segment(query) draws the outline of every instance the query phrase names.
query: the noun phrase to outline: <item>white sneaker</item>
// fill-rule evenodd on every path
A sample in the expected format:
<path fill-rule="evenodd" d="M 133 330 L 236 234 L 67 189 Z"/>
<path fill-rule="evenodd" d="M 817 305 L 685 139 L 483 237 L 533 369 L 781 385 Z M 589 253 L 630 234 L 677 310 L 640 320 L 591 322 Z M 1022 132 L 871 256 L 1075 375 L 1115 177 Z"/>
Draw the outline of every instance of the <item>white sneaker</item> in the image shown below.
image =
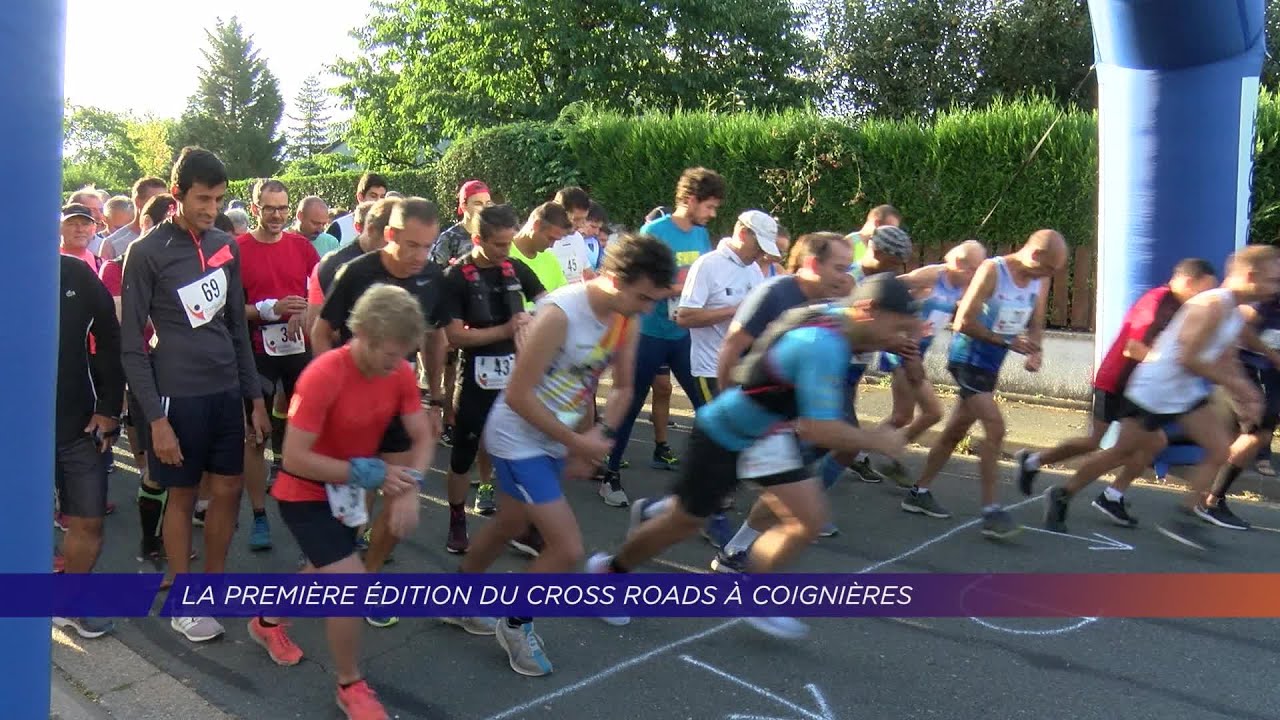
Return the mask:
<path fill-rule="evenodd" d="M 616 487 L 611 486 L 609 482 L 602 482 L 599 486 L 599 494 L 605 504 L 614 507 L 625 507 L 630 504 L 628 497 L 620 484 Z"/>
<path fill-rule="evenodd" d="M 484 636 L 490 636 L 494 635 L 496 626 L 499 621 L 497 618 L 489 617 L 441 617 L 440 619 L 443 623 L 454 625 L 461 628 L 470 634 Z"/>
<path fill-rule="evenodd" d="M 796 619 L 787 617 L 749 617 L 744 619 L 753 627 L 773 637 L 789 640 L 803 639 L 809 633 L 809 627 Z"/>
<path fill-rule="evenodd" d="M 216 638 L 224 634 L 225 630 L 214 618 L 208 617 L 201 618 L 187 617 L 176 617 L 171 619 L 171 628 L 182 634 L 191 642 L 205 642 Z"/>
<path fill-rule="evenodd" d="M 596 553 L 586 560 L 585 571 L 590 574 L 609 574 L 609 564 L 612 557 L 603 553 Z M 600 619 L 610 625 L 617 627 L 625 626 L 630 623 L 630 617 L 601 617 Z"/>

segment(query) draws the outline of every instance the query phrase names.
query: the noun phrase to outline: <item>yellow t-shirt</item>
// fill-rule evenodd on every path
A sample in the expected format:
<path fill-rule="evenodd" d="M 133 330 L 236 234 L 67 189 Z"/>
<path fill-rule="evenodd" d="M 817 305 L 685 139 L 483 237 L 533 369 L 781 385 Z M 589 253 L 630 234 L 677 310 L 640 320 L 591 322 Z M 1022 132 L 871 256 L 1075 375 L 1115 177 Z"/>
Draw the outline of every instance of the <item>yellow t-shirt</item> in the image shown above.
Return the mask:
<path fill-rule="evenodd" d="M 568 284 L 558 259 L 553 253 L 547 250 L 538 253 L 532 258 L 525 256 L 513 242 L 510 249 L 511 257 L 518 259 L 530 268 L 538 278 L 547 293 Z M 526 300 L 526 310 L 532 310 L 534 304 Z"/>

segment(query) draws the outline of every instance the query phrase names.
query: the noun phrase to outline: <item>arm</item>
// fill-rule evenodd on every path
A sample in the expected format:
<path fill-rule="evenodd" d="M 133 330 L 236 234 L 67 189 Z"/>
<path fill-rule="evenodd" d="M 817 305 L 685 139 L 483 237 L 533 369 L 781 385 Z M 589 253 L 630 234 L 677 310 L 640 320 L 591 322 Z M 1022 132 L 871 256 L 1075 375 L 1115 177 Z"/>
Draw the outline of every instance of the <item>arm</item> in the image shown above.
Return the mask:
<path fill-rule="evenodd" d="M 488 328 L 468 328 L 462 319 L 452 319 L 444 330 L 449 343 L 456 347 L 463 348 L 477 347 L 491 344 L 514 337 L 515 326 L 510 321 L 499 326 Z"/>
<path fill-rule="evenodd" d="M 355 299 L 351 297 L 353 280 L 344 267 L 338 270 L 318 315 L 312 327 L 310 337 L 314 353 L 319 354 L 331 349 L 336 345 L 335 341 L 339 334 L 339 329 L 346 323 Z"/>
<path fill-rule="evenodd" d="M 442 333 L 436 328 L 429 328 L 424 335 L 421 347 L 421 353 L 428 379 L 428 390 L 433 401 L 442 401 L 443 392 L 441 382 L 447 346 Z"/>
<path fill-rule="evenodd" d="M 154 265 L 140 243 L 132 243 L 128 249 L 124 266 L 121 305 L 122 312 L 121 333 L 121 356 L 127 383 L 138 402 L 144 417 L 138 420 L 150 423 L 164 418 L 165 414 L 155 382 L 150 356 L 145 348 L 144 331 L 151 312 L 151 303 L 156 281 Z"/>
<path fill-rule="evenodd" d="M 1127 340 L 1123 352 L 1125 358 L 1134 360 L 1140 362 L 1145 359 L 1151 349 L 1150 346 L 1139 341 L 1133 340 Z"/>
<path fill-rule="evenodd" d="M 612 373 L 613 383 L 606 399 L 606 406 L 602 420 L 609 429 L 616 430 L 622 422 L 631 405 L 633 394 L 635 356 L 638 343 L 640 322 L 633 322 L 627 339 L 612 360 Z"/>
<path fill-rule="evenodd" d="M 980 319 L 984 304 L 995 290 L 998 270 L 994 261 L 988 260 L 982 264 L 959 303 L 953 323 L 953 330 L 975 339 L 999 346 L 1005 345 L 1005 339 L 982 325 Z"/>
<path fill-rule="evenodd" d="M 748 351 L 755 340 L 755 336 L 736 320 L 731 324 L 730 329 L 720 348 L 717 363 L 717 379 L 719 387 L 723 390 L 733 387 L 732 373 L 743 354 Z"/>
<path fill-rule="evenodd" d="M 943 263 L 923 266 L 900 276 L 897 278 L 906 284 L 913 294 L 920 293 L 929 289 L 937 282 L 939 275 L 947 268 Z"/>
<path fill-rule="evenodd" d="M 261 383 L 253 355 L 253 347 L 250 341 L 244 307 L 238 302 L 228 302 L 225 307 L 225 319 L 237 356 L 242 397 L 254 401 L 255 410 L 263 404 Z M 234 243 L 230 245 L 236 261 L 228 268 L 228 294 L 230 298 L 243 298 L 244 292 L 240 271 L 241 258 L 237 247 Z"/>
<path fill-rule="evenodd" d="M 714 326 L 731 319 L 735 316 L 736 307 L 728 307 L 716 309 L 696 308 L 689 307 L 682 304 L 678 309 L 676 323 L 680 327 L 688 329 Z"/>
<path fill-rule="evenodd" d="M 535 389 L 547 372 L 556 354 L 567 339 L 568 319 L 559 307 L 552 305 L 538 313 L 528 338 L 521 352 L 517 356 L 515 367 L 506 390 L 506 402 L 513 411 L 550 438 L 572 450 L 577 446 L 578 434 L 570 427 L 564 424 L 536 397 Z"/>
<path fill-rule="evenodd" d="M 1042 347 L 1043 337 L 1047 322 L 1047 309 L 1049 297 L 1048 283 L 1042 282 L 1040 291 L 1037 295 L 1037 304 L 1027 329 L 1027 337 L 1034 345 L 1038 353 Z"/>
<path fill-rule="evenodd" d="M 1187 315 L 1179 332 L 1179 343 L 1182 351 L 1177 359 L 1179 364 L 1186 370 L 1224 388 L 1234 395 L 1239 388 L 1239 383 L 1246 382 L 1238 366 L 1220 362 L 1220 358 L 1211 358 L 1203 361 L 1200 357 L 1213 338 L 1216 327 L 1223 320 L 1225 313 L 1218 302 L 1211 305 L 1200 303 L 1188 303 L 1185 307 Z"/>
<path fill-rule="evenodd" d="M 90 274 L 85 276 L 82 291 L 88 294 L 92 319 L 92 332 L 96 345 L 96 353 L 89 357 L 94 376 L 99 385 L 97 389 L 97 399 L 94 414 L 114 419 L 121 415 L 125 388 L 125 377 L 122 362 L 120 326 L 117 319 L 115 302 L 106 289 L 96 278 Z"/>
<path fill-rule="evenodd" d="M 308 432 L 290 423 L 283 441 L 283 455 L 282 468 L 287 472 L 317 482 L 332 484 L 346 484 L 350 473 L 350 463 L 319 454 L 312 449 L 319 433 Z"/>

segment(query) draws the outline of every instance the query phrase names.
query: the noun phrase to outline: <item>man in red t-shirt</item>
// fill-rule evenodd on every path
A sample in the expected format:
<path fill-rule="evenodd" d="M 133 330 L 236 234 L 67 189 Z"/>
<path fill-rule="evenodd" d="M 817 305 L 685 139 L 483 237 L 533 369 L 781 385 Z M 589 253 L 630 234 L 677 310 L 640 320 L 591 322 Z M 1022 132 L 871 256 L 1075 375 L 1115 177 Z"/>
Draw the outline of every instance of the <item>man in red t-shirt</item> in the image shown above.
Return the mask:
<path fill-rule="evenodd" d="M 326 574 L 356 574 L 366 572 L 356 547 L 357 527 L 367 520 L 363 492 L 380 489 L 387 498 L 391 532 L 403 538 L 417 523 L 420 470 L 430 465 L 435 442 L 419 397 L 416 373 L 404 358 L 417 348 L 427 327 L 418 302 L 403 288 L 381 284 L 365 292 L 356 303 L 348 323 L 354 336 L 348 344 L 320 355 L 301 373 L 291 398 L 282 469 L 272 490 L 282 517 L 309 563 L 302 571 Z M 326 627 L 338 681 L 337 701 L 349 718 L 362 720 L 388 717 L 358 669 L 359 618 L 326 618 Z M 289 638 L 280 618 L 260 617 L 249 621 L 249 634 L 280 665 L 295 665 L 302 659 L 302 652 Z M 411 441 L 405 466 L 379 459 L 379 448 L 388 425 L 398 417 Z"/>
<path fill-rule="evenodd" d="M 237 238 L 240 251 L 247 317 L 256 365 L 266 406 L 272 408 L 277 384 L 281 386 L 286 397 L 291 395 L 298 378 L 310 360 L 304 325 L 308 306 L 306 299 L 308 278 L 320 259 L 311 242 L 301 235 L 285 231 L 290 208 L 287 188 L 280 180 L 262 179 L 254 186 L 251 209 L 258 222 L 258 228 Z M 267 471 L 264 458 L 265 438 L 250 438 L 245 447 L 245 484 L 252 504 L 253 523 L 249 544 L 251 551 L 268 550 L 272 545 L 265 510 Z M 278 455 L 281 446 L 277 440 L 273 448 Z M 282 427 L 274 425 L 274 433 L 282 432 Z"/>
<path fill-rule="evenodd" d="M 1035 477 L 1041 466 L 1065 461 L 1095 451 L 1113 422 L 1117 422 L 1132 414 L 1132 405 L 1124 396 L 1125 387 L 1132 372 L 1148 353 L 1157 336 L 1165 329 L 1183 303 L 1202 292 L 1217 286 L 1218 282 L 1213 266 L 1207 260 L 1192 258 L 1178 262 L 1168 284 L 1149 290 L 1137 300 L 1124 316 L 1120 331 L 1095 372 L 1091 430 L 1089 435 L 1069 439 L 1047 451 L 1036 453 L 1023 449 L 1014 454 L 1017 482 L 1024 495 L 1030 495 Z M 1098 496 L 1092 505 L 1120 525 L 1133 526 L 1138 523 L 1126 510 L 1123 494 L 1130 484 L 1145 471 L 1148 461 L 1139 457 L 1125 467 L 1118 478 Z M 1153 448 L 1152 457 L 1162 448 Z"/>

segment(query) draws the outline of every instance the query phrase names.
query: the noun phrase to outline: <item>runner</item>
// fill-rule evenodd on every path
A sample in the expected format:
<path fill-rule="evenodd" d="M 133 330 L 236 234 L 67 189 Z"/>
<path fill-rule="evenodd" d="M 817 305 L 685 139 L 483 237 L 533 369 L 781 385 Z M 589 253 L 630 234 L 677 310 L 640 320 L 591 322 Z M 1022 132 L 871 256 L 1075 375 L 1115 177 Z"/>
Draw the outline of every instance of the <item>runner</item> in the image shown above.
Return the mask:
<path fill-rule="evenodd" d="M 465 553 L 469 547 L 465 511 L 469 473 L 480 449 L 480 441 L 489 412 L 500 391 L 508 385 L 516 355 L 516 337 L 532 318 L 524 310 L 524 300 L 532 302 L 543 295 L 543 286 L 536 275 L 521 261 L 509 256 L 512 240 L 520 226 L 519 217 L 509 205 L 500 205 L 483 208 L 477 220 L 478 231 L 472 251 L 445 271 L 441 310 L 448 321 L 445 332 L 450 344 L 461 349 L 462 357 L 455 401 L 458 412 L 447 485 L 450 519 L 446 549 L 453 554 Z M 488 515 L 494 511 L 494 489 L 489 479 L 492 469 L 488 456 L 479 457 L 481 484 L 477 493 L 475 511 Z"/>
<path fill-rule="evenodd" d="M 590 255 L 582 231 L 587 228 L 590 216 L 591 201 L 587 193 L 579 187 L 566 187 L 558 191 L 553 202 L 565 209 L 573 230 L 552 244 L 550 250 L 558 260 L 566 280 L 567 284 L 575 284 L 595 276 L 590 264 Z"/>
<path fill-rule="evenodd" d="M 1124 396 L 1125 388 L 1134 369 L 1150 351 L 1152 344 L 1187 300 L 1218 285 L 1216 272 L 1208 261 L 1201 259 L 1185 259 L 1176 265 L 1168 284 L 1148 291 L 1136 301 L 1123 318 L 1119 332 L 1095 373 L 1092 409 L 1093 419 L 1090 435 L 1070 439 L 1047 451 L 1036 453 L 1020 450 L 1014 454 L 1016 484 L 1024 495 L 1031 495 L 1035 478 L 1041 467 L 1062 462 L 1097 450 L 1109 427 L 1133 413 L 1132 405 Z M 1093 501 L 1092 506 L 1109 516 L 1116 523 L 1125 526 L 1136 526 L 1138 520 L 1129 514 L 1123 494 L 1136 478 L 1140 477 L 1150 465 L 1150 461 L 1166 445 L 1164 437 L 1155 438 L 1147 458 L 1135 453 L 1116 479 Z"/>
<path fill-rule="evenodd" d="M 862 262 L 864 254 L 870 247 L 870 242 L 876 230 L 882 226 L 900 227 L 902 220 L 902 215 L 898 209 L 891 205 L 886 204 L 872 208 L 867 215 L 862 228 L 848 236 L 854 249 L 854 263 L 858 264 Z"/>
<path fill-rule="evenodd" d="M 634 368 L 632 404 L 617 429 L 617 437 L 598 491 L 606 505 L 624 507 L 630 502 L 623 488 L 619 471 L 632 429 L 661 365 L 668 365 L 696 409 L 701 403 L 690 370 L 690 332 L 674 323 L 678 303 L 673 299 L 661 301 L 641 322 L 640 338 Z M 675 193 L 676 207 L 675 212 L 646 223 L 640 233 L 654 236 L 666 243 L 676 255 L 678 274 L 672 293 L 683 291 L 684 274 L 697 258 L 711 250 L 706 224 L 714 219 L 725 194 L 724 179 L 712 170 L 700 167 L 686 170 L 679 179 Z M 672 467 L 665 461 L 671 450 L 665 445 L 655 445 L 654 461 L 663 460 L 662 467 Z M 655 412 L 653 424 L 666 423 L 666 417 L 659 418 Z"/>
<path fill-rule="evenodd" d="M 987 251 L 977 240 L 969 240 L 948 251 L 942 263 L 924 266 L 902 276 L 917 298 L 922 298 L 921 316 L 924 321 L 924 335 L 919 341 L 917 357 L 907 360 L 893 353 L 881 353 L 880 371 L 891 375 L 892 411 L 889 423 L 903 429 L 909 444 L 942 419 L 942 407 L 935 390 L 925 374 L 923 362 L 938 332 L 951 325 L 958 303 L 977 270 L 986 259 Z M 905 466 L 898 462 L 892 462 L 876 469 L 880 474 L 893 479 L 904 488 L 912 484 Z"/>
<path fill-rule="evenodd" d="M 70 256 L 60 256 L 59 339 L 56 400 L 55 483 L 59 506 L 67 522 L 61 550 L 66 574 L 86 574 L 92 571 L 101 552 L 108 480 L 103 455 L 109 456 L 119 432 L 119 420 L 124 393 L 124 373 L 120 361 L 120 335 L 113 302 L 91 267 Z M 97 638 L 113 630 L 113 623 L 104 619 L 52 617 L 55 626 L 72 629 L 83 638 Z M 86 341 L 92 335 L 93 352 Z"/>
<path fill-rule="evenodd" d="M 732 371 L 767 328 L 787 310 L 847 295 L 851 287 L 849 272 L 853 253 L 848 238 L 836 233 L 816 233 L 801 236 L 793 248 L 790 257 L 795 269 L 793 273 L 767 280 L 751 292 L 739 308 L 718 353 L 717 364 L 717 382 L 721 388 L 733 387 Z M 756 500 L 739 530 L 726 541 L 727 531 L 712 527 L 704 528 L 704 534 L 714 547 L 720 548 L 710 567 L 719 572 L 745 572 L 747 552 L 752 542 L 777 521 L 764 500 Z"/>
<path fill-rule="evenodd" d="M 105 239 L 98 254 L 105 260 L 110 260 L 123 255 L 129 244 L 140 236 L 143 230 L 141 225 L 144 209 L 151 198 L 158 194 L 165 193 L 168 188 L 163 180 L 153 177 L 145 177 L 134 183 L 131 193 L 135 211 L 134 217 L 131 223 L 120 228 Z"/>
<path fill-rule="evenodd" d="M 306 290 L 307 279 L 320 260 L 311 242 L 301 235 L 285 231 L 290 205 L 286 186 L 278 180 L 264 178 L 255 184 L 251 209 L 258 222 L 256 231 L 236 238 L 240 250 L 247 319 L 250 324 L 256 368 L 261 381 L 265 405 L 274 407 L 277 382 L 281 385 L 284 397 L 290 397 L 297 379 L 310 360 L 304 326 L 307 309 Z M 253 521 L 249 543 L 250 551 L 264 551 L 273 547 L 265 508 L 268 472 L 264 457 L 265 437 L 255 443 L 251 440 L 245 445 L 245 481 L 252 507 Z"/>
<path fill-rule="evenodd" d="M 315 195 L 306 197 L 299 201 L 295 216 L 294 231 L 309 241 L 319 255 L 325 255 L 338 249 L 340 244 L 337 238 L 323 231 L 329 220 L 329 209 L 327 203 L 321 198 Z"/>
<path fill-rule="evenodd" d="M 377 173 L 365 172 L 359 179 L 355 193 L 356 205 L 368 201 L 376 201 L 386 197 L 389 186 L 385 178 Z M 350 213 L 336 219 L 328 228 L 326 233 L 338 239 L 340 245 L 351 243 L 357 238 L 358 234 L 354 228 L 354 217 Z"/>
<path fill-rule="evenodd" d="M 931 450 L 920 478 L 900 506 L 905 511 L 942 519 L 952 516 L 929 491 L 932 483 L 975 421 L 982 423 L 984 439 L 979 448 L 983 536 L 1004 540 L 1020 531 L 1020 526 L 996 499 L 996 486 L 1005 429 L 1003 415 L 994 397 L 999 371 L 1009 351 L 1027 356 L 1023 366 L 1030 372 L 1038 372 L 1042 362 L 1041 348 L 1048 298 L 1048 279 L 1066 264 L 1066 242 L 1060 233 L 1047 229 L 1034 232 L 1019 251 L 983 262 L 958 305 L 953 326 L 955 332 L 949 350 L 949 370 L 958 385 L 960 399 Z"/>
<path fill-rule="evenodd" d="M 107 227 L 105 234 L 108 238 L 119 230 L 133 222 L 135 212 L 133 204 L 128 196 L 117 195 L 108 199 L 104 206 L 104 216 Z"/>
<path fill-rule="evenodd" d="M 1206 550 L 1209 544 L 1189 518 L 1195 515 L 1207 522 L 1228 518 L 1222 499 L 1226 488 L 1214 486 L 1214 473 L 1228 461 L 1232 439 L 1211 403 L 1213 385 L 1220 386 L 1230 396 L 1242 424 L 1253 425 L 1260 422 L 1264 410 L 1260 394 L 1241 365 L 1236 347 L 1246 323 L 1238 305 L 1266 300 L 1280 291 L 1280 253 L 1272 246 L 1250 245 L 1234 254 L 1228 261 L 1225 278 L 1220 287 L 1196 295 L 1183 304 L 1132 373 L 1125 388 L 1125 397 L 1134 405 L 1132 413 L 1121 421 L 1119 434 L 1113 447 L 1090 454 L 1065 486 L 1051 487 L 1046 493 L 1046 528 L 1063 528 L 1071 498 L 1106 471 L 1126 463 L 1133 454 L 1145 454 L 1159 439 L 1160 429 L 1175 420 L 1182 431 L 1203 450 L 1202 461 L 1184 476 L 1189 484 L 1181 509 L 1170 521 L 1157 525 L 1157 530 L 1176 541 L 1196 549 Z"/>
<path fill-rule="evenodd" d="M 762 498 L 781 519 L 751 545 L 746 565 L 754 573 L 779 571 L 817 537 L 829 513 L 820 482 L 805 470 L 798 442 L 839 450 L 874 449 L 894 457 L 906 449 L 901 432 L 892 428 L 860 429 L 846 422 L 847 369 L 853 352 L 881 349 L 901 335 L 916 330 L 916 306 L 906 285 L 889 273 L 868 278 L 844 302 L 790 311 L 776 321 L 734 372 L 740 386 L 726 390 L 698 413 L 673 497 L 654 503 L 639 501 L 632 513 L 634 527 L 616 556 L 597 554 L 587 562 L 587 572 L 628 572 L 692 535 L 736 488 L 740 477 L 751 479 L 762 488 Z M 791 618 L 745 618 L 752 626 L 777 637 L 798 638 L 807 633 L 807 626 Z"/>
<path fill-rule="evenodd" d="M 335 331 L 344 345 L 354 336 L 348 322 L 358 300 L 374 285 L 389 284 L 403 288 L 418 300 L 421 313 L 428 323 L 422 344 L 429 346 L 426 361 L 429 365 L 427 376 L 432 381 L 428 403 L 433 434 L 440 417 L 433 412 L 441 406 L 439 382 L 444 340 L 437 331 L 446 323 L 442 308 L 443 276 L 439 267 L 429 261 L 428 253 L 438 234 L 438 213 L 434 204 L 421 198 L 381 200 L 371 213 L 375 214 L 383 203 L 391 204 L 391 214 L 385 233 L 387 243 L 380 251 L 369 253 L 349 262 L 339 270 L 311 334 L 313 351 L 317 356 L 331 348 Z M 365 557 L 365 568 L 374 573 L 382 568 L 399 539 L 388 528 L 389 516 L 386 508 L 377 517 L 367 539 L 369 549 Z M 379 452 L 391 463 L 409 465 L 411 440 L 399 420 L 393 420 L 385 430 Z M 372 625 L 389 626 L 397 622 L 397 618 L 368 618 Z M 420 351 L 418 346 L 406 357 L 412 364 Z"/>
<path fill-rule="evenodd" d="M 492 409 L 483 440 L 492 454 L 499 477 L 501 498 L 495 518 L 484 526 L 459 570 L 467 574 L 487 571 L 506 543 L 524 532 L 531 521 L 545 539 L 545 547 L 526 569 L 531 573 L 569 573 L 583 557 L 583 542 L 577 520 L 561 489 L 561 479 L 587 479 L 609 451 L 617 422 L 622 418 L 631 400 L 626 378 L 631 378 L 637 333 L 632 318 L 648 311 L 667 294 L 675 273 L 675 259 L 670 248 L 653 237 L 624 235 L 610 246 L 602 273 L 592 280 L 553 291 L 542 303 L 516 360 L 514 373 Z M 542 676 L 553 671 L 531 618 L 509 618 L 499 622 L 491 618 L 445 618 L 474 634 L 496 634 L 499 645 L 507 652 L 512 669 L 525 676 Z M 602 422 L 594 426 L 585 421 L 601 375 L 611 367 L 614 379 Z"/>
<path fill-rule="evenodd" d="M 211 227 L 226 192 L 226 169 L 216 155 L 194 146 L 182 150 L 172 172 L 172 192 L 178 203 L 177 214 L 131 244 L 125 254 L 122 303 L 122 353 L 128 383 L 140 405 L 151 479 L 168 490 L 163 535 L 170 576 L 189 572 L 193 512 L 200 480 L 206 474 L 213 493 L 204 528 L 205 573 L 223 573 L 240 503 L 246 430 L 244 400 L 252 401 L 249 428 L 257 441 L 271 432 L 253 357 L 244 311 L 239 250 L 232 237 Z M 174 617 L 170 626 L 194 642 L 210 641 L 225 631 L 214 618 Z M 148 354 L 143 342 L 148 320 L 154 329 L 154 349 Z"/>
<path fill-rule="evenodd" d="M 548 293 L 569 283 L 566 271 L 558 256 L 552 252 L 552 247 L 573 230 L 571 219 L 563 207 L 554 202 L 547 202 L 535 208 L 514 238 L 510 247 L 510 255 L 530 269 Z M 534 310 L 534 302 L 526 302 L 525 309 L 530 311 Z"/>
<path fill-rule="evenodd" d="M 390 531 L 404 536 L 416 526 L 421 469 L 430 466 L 435 436 L 420 405 L 416 377 L 403 358 L 415 351 L 426 329 L 418 300 L 401 288 L 382 284 L 363 293 L 350 313 L 351 342 L 338 349 L 318 356 L 300 375 L 290 407 L 283 470 L 272 491 L 278 502 L 280 514 L 308 561 L 302 573 L 353 575 L 368 571 L 356 552 L 356 528 L 363 520 L 363 493 L 377 489 L 390 499 Z M 350 720 L 382 720 L 389 716 L 359 670 L 360 621 L 357 617 L 326 618 L 326 633 L 337 679 L 336 702 Z M 248 621 L 249 634 L 279 666 L 299 664 L 304 652 L 289 638 L 283 617 L 259 617 Z M 410 442 L 402 464 L 382 454 L 383 430 L 390 423 L 398 424 Z"/>
<path fill-rule="evenodd" d="M 603 206 L 592 199 L 585 222 L 581 232 L 587 252 L 588 265 L 593 272 L 598 272 L 604 260 L 609 233 L 607 212 Z"/>
<path fill-rule="evenodd" d="M 775 256 L 761 256 L 757 262 L 763 277 L 767 279 L 787 273 L 787 260 L 791 246 L 789 230 L 778 223 L 775 241 L 779 253 Z"/>

